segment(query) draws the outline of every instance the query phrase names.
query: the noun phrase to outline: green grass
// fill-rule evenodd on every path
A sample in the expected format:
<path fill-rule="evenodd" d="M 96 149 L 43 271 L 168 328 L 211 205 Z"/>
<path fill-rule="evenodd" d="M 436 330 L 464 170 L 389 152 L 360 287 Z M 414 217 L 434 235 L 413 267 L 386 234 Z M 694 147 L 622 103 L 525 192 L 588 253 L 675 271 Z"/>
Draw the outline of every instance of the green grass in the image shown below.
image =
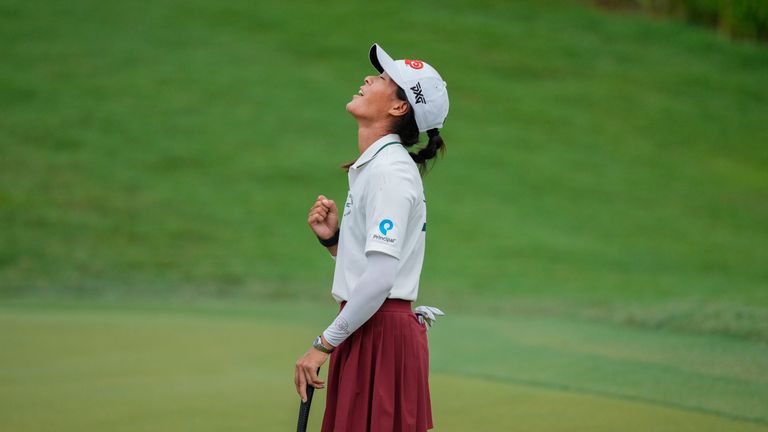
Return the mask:
<path fill-rule="evenodd" d="M 420 295 L 423 301 L 455 307 L 582 317 L 649 326 L 711 332 L 768 340 L 768 150 L 768 47 L 729 41 L 702 29 L 635 16 L 610 16 L 568 1 L 498 3 L 457 1 L 375 5 L 342 3 L 162 1 L 142 4 L 80 0 L 64 4 L 1 0 L 0 11 L 0 295 L 4 298 L 168 298 L 328 299 L 333 265 L 305 224 L 307 211 L 319 193 L 343 202 L 348 182 L 338 165 L 357 156 L 354 122 L 343 107 L 370 68 L 365 49 L 376 40 L 397 57 L 421 57 L 438 66 L 449 85 L 452 107 L 444 132 L 449 154 L 425 179 L 430 229 Z M 407 29 L 429 36 L 416 38 Z"/>
<path fill-rule="evenodd" d="M 326 311 L 306 302 L 267 302 L 259 305 L 209 304 L 164 305 L 136 304 L 115 307 L 96 303 L 60 305 L 20 303 L 0 307 L 0 343 L 5 348 L 0 356 L 0 429 L 18 431 L 73 431 L 96 430 L 131 431 L 290 430 L 295 424 L 299 401 L 292 384 L 293 363 L 305 351 L 314 332 L 333 316 L 330 306 Z M 768 376 L 768 347 L 716 336 L 693 336 L 583 322 L 568 322 L 551 318 L 527 319 L 482 316 L 456 313 L 441 318 L 430 330 L 430 382 L 436 431 L 499 430 L 578 431 L 768 431 Z M 310 429 L 318 430 L 325 404 L 325 390 L 315 392 Z M 326 377 L 327 363 L 320 375 Z"/>
<path fill-rule="evenodd" d="M 343 203 L 348 180 L 339 165 L 357 156 L 355 124 L 343 107 L 371 69 L 365 55 L 370 42 L 379 42 L 395 57 L 421 58 L 439 67 L 449 86 L 452 108 L 443 132 L 449 151 L 425 179 L 430 228 L 418 302 L 448 312 L 430 332 L 431 384 L 436 430 L 647 431 L 758 431 L 768 429 L 768 163 L 768 46 L 731 41 L 707 30 L 641 16 L 606 14 L 575 1 L 441 1 L 385 3 L 158 0 L 147 4 L 88 0 L 27 2 L 0 0 L 0 347 L 0 431 L 285 430 L 294 426 L 298 399 L 292 388 L 292 364 L 337 311 L 330 294 L 334 264 L 306 226 L 307 211 L 319 193 Z M 311 418 L 317 430 L 325 396 L 319 391 Z"/>

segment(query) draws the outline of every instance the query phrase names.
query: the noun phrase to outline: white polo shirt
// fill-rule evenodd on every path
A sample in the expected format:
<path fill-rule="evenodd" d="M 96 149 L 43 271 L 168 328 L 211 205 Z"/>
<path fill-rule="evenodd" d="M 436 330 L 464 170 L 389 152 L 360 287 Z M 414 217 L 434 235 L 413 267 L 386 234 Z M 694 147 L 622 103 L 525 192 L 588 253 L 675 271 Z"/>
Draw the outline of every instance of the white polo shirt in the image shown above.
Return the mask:
<path fill-rule="evenodd" d="M 365 270 L 366 252 L 377 251 L 391 255 L 399 259 L 398 269 L 393 287 L 388 297 L 416 301 L 424 256 L 426 228 L 426 203 L 422 181 L 418 168 L 397 134 L 389 134 L 380 138 L 365 150 L 351 167 L 348 174 L 349 182 L 348 194 L 342 213 L 332 292 L 333 298 L 339 303 L 347 299 Z"/>

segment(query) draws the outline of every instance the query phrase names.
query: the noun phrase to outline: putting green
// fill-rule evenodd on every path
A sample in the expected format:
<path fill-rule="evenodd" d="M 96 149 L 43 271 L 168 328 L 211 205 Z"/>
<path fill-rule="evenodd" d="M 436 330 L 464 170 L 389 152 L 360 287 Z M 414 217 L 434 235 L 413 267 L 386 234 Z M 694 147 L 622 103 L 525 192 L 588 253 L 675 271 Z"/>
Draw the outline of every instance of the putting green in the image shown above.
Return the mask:
<path fill-rule="evenodd" d="M 250 306 L 160 307 L 0 306 L 0 431 L 133 431 L 290 430 L 294 427 L 299 402 L 292 385 L 293 364 L 321 325 L 333 315 L 333 307 L 272 303 Z M 734 355 L 743 355 L 736 346 L 711 344 L 710 364 L 704 358 L 694 365 L 678 364 L 666 377 L 658 371 L 658 359 L 638 365 L 613 337 L 654 357 L 653 347 L 665 348 L 668 364 L 675 358 L 666 345 L 676 336 L 687 350 L 698 349 L 684 336 L 665 335 L 658 338 L 629 329 L 596 327 L 592 324 L 551 320 L 527 320 L 528 327 L 505 318 L 446 315 L 430 332 L 433 410 L 436 431 L 507 430 L 566 431 L 646 431 L 768 431 L 762 418 L 764 381 L 746 378 L 750 370 L 733 371 L 736 376 L 720 391 L 717 381 L 705 381 L 716 394 L 711 400 L 726 399 L 725 403 L 712 405 L 699 396 L 694 372 L 713 374 L 723 379 L 725 372 L 723 347 L 730 348 Z M 578 354 L 601 352 L 600 357 L 591 360 L 597 370 L 579 375 L 571 368 L 575 360 L 572 342 L 582 334 Z M 471 339 L 469 346 L 476 358 L 467 357 L 451 342 L 459 327 L 467 331 L 486 329 L 486 337 Z M 670 401 L 665 385 L 652 386 L 640 393 L 635 382 L 650 377 L 680 385 L 690 379 L 690 394 L 679 388 Z M 324 391 L 316 392 L 310 430 L 318 430 L 324 406 Z M 622 381 L 614 376 L 620 366 L 635 380 Z M 603 342 L 599 349 L 584 342 L 591 337 Z M 519 377 L 501 366 L 509 364 L 522 371 Z M 532 372 L 537 369 L 546 372 L 551 382 Z M 740 404 L 752 411 L 728 410 Z M 582 380 L 599 381 L 585 387 Z M 533 362 L 525 370 L 519 362 Z M 558 346 L 552 335 L 563 338 Z"/>

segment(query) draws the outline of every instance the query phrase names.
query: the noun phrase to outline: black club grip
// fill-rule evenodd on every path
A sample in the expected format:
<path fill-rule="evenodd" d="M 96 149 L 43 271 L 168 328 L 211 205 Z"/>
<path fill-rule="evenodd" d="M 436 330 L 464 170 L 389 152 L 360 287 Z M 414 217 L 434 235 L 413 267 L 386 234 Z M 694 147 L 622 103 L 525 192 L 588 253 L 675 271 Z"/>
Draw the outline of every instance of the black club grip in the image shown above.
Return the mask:
<path fill-rule="evenodd" d="M 306 432 L 309 416 L 312 399 L 315 388 L 308 383 L 306 383 L 306 387 L 307 401 L 300 403 L 298 418 L 297 432 Z M 320 372 L 320 368 L 317 369 L 317 375 L 319 376 Z"/>

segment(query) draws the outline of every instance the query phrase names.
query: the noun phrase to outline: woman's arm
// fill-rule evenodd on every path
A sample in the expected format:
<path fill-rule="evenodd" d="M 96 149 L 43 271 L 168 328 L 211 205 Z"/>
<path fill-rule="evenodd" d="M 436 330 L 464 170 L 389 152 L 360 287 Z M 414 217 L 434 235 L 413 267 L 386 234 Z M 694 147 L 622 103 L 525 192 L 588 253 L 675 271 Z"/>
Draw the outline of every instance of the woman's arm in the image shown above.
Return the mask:
<path fill-rule="evenodd" d="M 352 291 L 348 300 L 343 309 L 332 323 L 322 334 L 323 339 L 333 347 L 337 346 L 362 325 L 380 308 L 390 293 L 396 277 L 399 260 L 391 255 L 379 252 L 369 252 L 366 258 L 366 269 Z"/>
<path fill-rule="evenodd" d="M 379 252 L 372 252 L 367 255 L 367 263 L 366 268 L 344 308 L 331 325 L 322 335 L 324 345 L 330 349 L 339 344 L 364 323 L 378 310 L 389 294 L 394 283 L 398 265 L 398 258 Z M 316 388 L 324 388 L 324 381 L 319 378 L 316 373 L 317 368 L 327 360 L 328 354 L 312 347 L 296 363 L 294 381 L 298 393 L 303 401 L 307 401 L 306 386 L 311 385 Z M 334 342 L 329 345 L 328 340 Z"/>

